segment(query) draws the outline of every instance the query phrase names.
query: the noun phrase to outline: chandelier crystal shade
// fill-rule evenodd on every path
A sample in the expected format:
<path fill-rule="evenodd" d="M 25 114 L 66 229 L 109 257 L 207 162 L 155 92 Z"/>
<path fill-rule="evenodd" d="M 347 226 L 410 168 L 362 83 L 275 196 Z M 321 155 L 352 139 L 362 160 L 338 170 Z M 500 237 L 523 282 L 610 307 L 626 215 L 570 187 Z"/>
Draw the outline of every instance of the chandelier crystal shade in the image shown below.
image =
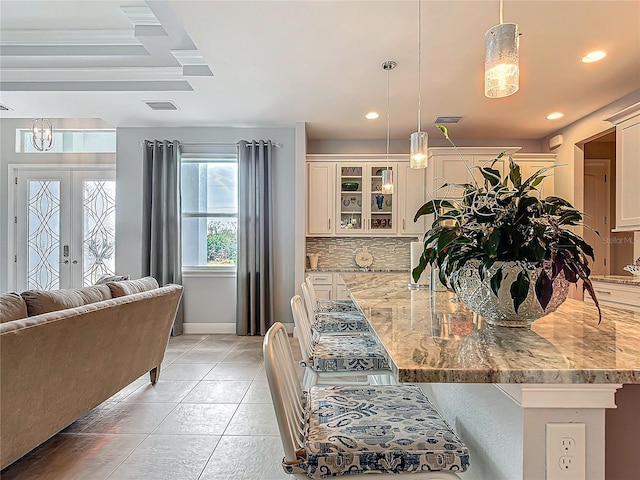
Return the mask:
<path fill-rule="evenodd" d="M 421 0 L 418 0 L 418 126 L 417 131 L 411 134 L 410 139 L 410 167 L 416 169 L 427 168 L 428 164 L 428 134 L 421 131 L 421 39 L 422 35 L 421 22 Z"/>
<path fill-rule="evenodd" d="M 52 124 L 50 120 L 46 118 L 37 118 L 33 120 L 31 131 L 31 138 L 32 146 L 38 151 L 47 151 L 52 149 L 54 140 L 54 136 Z"/>
<path fill-rule="evenodd" d="M 485 78 L 484 93 L 487 98 L 500 98 L 512 95 L 518 91 L 519 87 L 519 40 L 518 25 L 514 23 L 502 23 L 502 0 L 500 0 L 500 24 L 496 25 L 487 31 L 485 35 Z"/>
<path fill-rule="evenodd" d="M 389 72 L 397 66 L 396 62 L 392 61 L 387 61 L 382 64 L 383 69 L 387 72 L 387 116 L 386 139 L 386 158 L 387 164 L 385 170 L 382 171 L 381 176 L 381 190 L 383 194 L 392 194 L 394 191 L 393 172 L 389 167 L 390 134 L 390 105 L 389 82 Z"/>

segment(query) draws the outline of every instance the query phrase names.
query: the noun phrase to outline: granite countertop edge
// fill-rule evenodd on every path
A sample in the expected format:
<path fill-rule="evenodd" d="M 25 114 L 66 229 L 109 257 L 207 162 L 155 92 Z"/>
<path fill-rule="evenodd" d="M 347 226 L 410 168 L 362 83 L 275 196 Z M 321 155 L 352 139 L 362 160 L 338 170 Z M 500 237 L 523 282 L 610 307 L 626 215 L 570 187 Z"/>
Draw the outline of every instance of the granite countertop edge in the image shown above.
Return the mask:
<path fill-rule="evenodd" d="M 308 273 L 403 273 L 410 274 L 409 269 L 378 269 L 374 268 L 370 269 L 366 269 L 354 267 L 348 268 L 341 268 L 313 269 L 306 269 L 305 272 Z"/>
<path fill-rule="evenodd" d="M 640 277 L 633 276 L 619 275 L 591 275 L 590 278 L 593 281 L 605 282 L 607 283 L 618 284 L 636 286 L 640 287 Z"/>

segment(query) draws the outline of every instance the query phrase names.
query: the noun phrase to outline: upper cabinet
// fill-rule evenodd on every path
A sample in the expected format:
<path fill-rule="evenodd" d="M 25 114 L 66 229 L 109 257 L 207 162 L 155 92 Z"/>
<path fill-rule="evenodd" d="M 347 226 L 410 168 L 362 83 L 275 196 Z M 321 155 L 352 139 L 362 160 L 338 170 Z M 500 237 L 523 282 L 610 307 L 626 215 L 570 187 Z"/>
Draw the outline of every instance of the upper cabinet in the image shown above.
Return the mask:
<path fill-rule="evenodd" d="M 480 184 L 484 183 L 484 178 L 477 167 L 490 166 L 502 151 L 513 155 L 520 147 L 485 147 L 479 148 L 473 147 L 462 147 L 457 150 L 447 147 L 431 147 L 430 168 L 433 163 L 432 173 L 433 178 L 428 179 L 428 185 L 431 195 L 435 198 L 457 198 L 461 196 L 462 189 L 449 186 L 442 188 L 444 184 L 463 184 L 476 182 Z M 507 158 L 503 156 L 493 164 L 493 168 L 499 170 L 501 177 L 508 168 Z"/>
<path fill-rule="evenodd" d="M 331 235 L 334 231 L 335 180 L 336 170 L 336 166 L 335 162 L 315 162 L 307 164 L 307 209 L 306 222 L 308 235 Z"/>
<path fill-rule="evenodd" d="M 338 179 L 337 186 L 339 192 L 337 210 L 336 235 L 346 235 L 350 236 L 362 234 L 377 235 L 396 234 L 396 224 L 395 220 L 397 207 L 395 202 L 397 187 L 394 186 L 394 194 L 382 194 L 382 171 L 387 168 L 387 162 L 382 162 L 351 162 L 347 163 L 337 162 Z M 388 166 L 395 174 L 396 170 L 396 162 L 390 162 Z"/>
<path fill-rule="evenodd" d="M 637 103 L 606 119 L 616 125 L 616 231 L 640 230 L 640 194 L 638 190 L 640 183 L 640 103 Z"/>
<path fill-rule="evenodd" d="M 545 177 L 541 184 L 536 187 L 539 192 L 538 197 L 543 198 L 549 196 L 554 195 L 554 169 L 552 168 L 555 164 L 556 154 L 545 154 L 524 153 L 520 154 L 516 154 L 512 156 L 515 162 L 520 166 L 522 179 L 526 179 L 541 169 L 546 168 L 551 169 L 543 173 Z"/>
<path fill-rule="evenodd" d="M 414 218 L 417 211 L 427 200 L 426 188 L 427 182 L 427 169 L 412 169 L 408 162 L 398 162 L 396 178 L 396 195 L 399 201 L 398 210 L 398 230 L 401 235 L 421 237 L 426 232 L 427 223 L 424 216 L 414 223 Z"/>
<path fill-rule="evenodd" d="M 413 219 L 417 211 L 426 200 L 426 188 L 427 170 L 410 170 L 406 155 L 396 155 L 387 163 L 386 156 L 369 155 L 351 156 L 309 155 L 307 160 L 307 203 L 306 232 L 308 236 L 422 236 L 426 230 L 424 218 L 414 224 Z M 394 193 L 388 194 L 382 192 L 382 171 L 388 167 L 394 172 Z"/>

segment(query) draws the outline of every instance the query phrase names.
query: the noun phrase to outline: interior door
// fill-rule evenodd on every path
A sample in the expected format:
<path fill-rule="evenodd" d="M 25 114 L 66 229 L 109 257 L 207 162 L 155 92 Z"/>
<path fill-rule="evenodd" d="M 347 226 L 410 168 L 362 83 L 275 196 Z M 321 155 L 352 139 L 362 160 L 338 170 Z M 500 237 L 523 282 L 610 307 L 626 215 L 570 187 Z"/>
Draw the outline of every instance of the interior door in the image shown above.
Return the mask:
<path fill-rule="evenodd" d="M 51 290 L 63 288 L 75 288 L 93 284 L 101 275 L 114 273 L 115 223 L 115 172 L 113 168 L 103 169 L 58 168 L 32 169 L 28 168 L 16 170 L 16 190 L 14 220 L 14 288 L 19 291 L 30 289 Z"/>
<path fill-rule="evenodd" d="M 610 214 L 610 162 L 606 159 L 599 160 L 589 159 L 585 161 L 584 174 L 584 240 L 593 247 L 595 259 L 591 269 L 593 275 L 605 275 L 610 273 L 610 240 L 611 235 Z"/>

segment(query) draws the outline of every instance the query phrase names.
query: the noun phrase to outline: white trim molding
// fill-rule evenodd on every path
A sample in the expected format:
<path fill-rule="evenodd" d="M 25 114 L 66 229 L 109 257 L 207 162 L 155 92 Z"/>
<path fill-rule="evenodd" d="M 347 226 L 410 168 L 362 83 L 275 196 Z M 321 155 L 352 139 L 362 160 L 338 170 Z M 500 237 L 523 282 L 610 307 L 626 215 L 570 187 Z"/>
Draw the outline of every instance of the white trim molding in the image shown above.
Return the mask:
<path fill-rule="evenodd" d="M 187 322 L 183 324 L 183 330 L 184 334 L 235 334 L 236 330 L 236 326 L 235 323 L 193 323 Z M 292 323 L 285 323 L 284 326 L 288 333 L 292 333 L 294 326 Z"/>
<path fill-rule="evenodd" d="M 496 384 L 496 387 L 511 399 L 518 405 L 524 408 L 558 408 L 581 409 L 591 409 L 616 408 L 615 399 L 615 394 L 618 389 L 622 388 L 622 384 Z"/>

